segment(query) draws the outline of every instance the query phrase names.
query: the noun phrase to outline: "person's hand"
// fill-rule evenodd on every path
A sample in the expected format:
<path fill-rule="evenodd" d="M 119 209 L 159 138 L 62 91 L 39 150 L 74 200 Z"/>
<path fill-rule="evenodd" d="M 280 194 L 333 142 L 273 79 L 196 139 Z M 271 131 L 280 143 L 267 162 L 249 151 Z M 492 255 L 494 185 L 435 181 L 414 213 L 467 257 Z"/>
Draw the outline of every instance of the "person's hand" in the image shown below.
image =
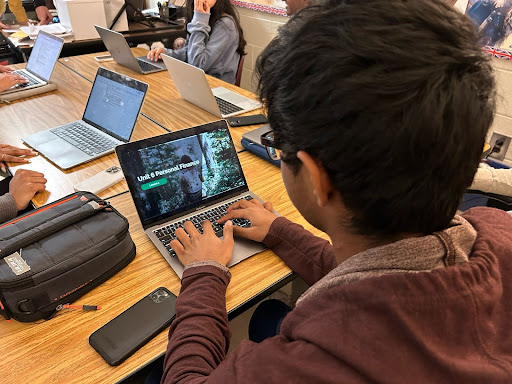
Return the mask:
<path fill-rule="evenodd" d="M 40 6 L 36 8 L 35 9 L 36 15 L 40 22 L 39 25 L 44 25 L 48 24 L 53 20 L 53 16 L 51 14 L 49 10 L 46 6 Z"/>
<path fill-rule="evenodd" d="M 161 59 L 161 54 L 166 52 L 165 51 L 164 48 L 159 47 L 149 51 L 147 57 L 150 60 L 156 61 Z"/>
<path fill-rule="evenodd" d="M 0 73 L 3 73 L 12 72 L 12 69 L 6 66 L 0 65 Z"/>
<path fill-rule="evenodd" d="M 35 171 L 19 169 L 9 183 L 9 193 L 13 196 L 18 211 L 26 208 L 36 193 L 44 191 L 46 180 L 43 174 Z"/>
<path fill-rule="evenodd" d="M 37 156 L 39 152 L 36 152 L 31 149 L 25 149 L 6 144 L 0 144 L 0 161 L 2 162 L 29 163 L 30 161 L 26 157 L 30 157 Z"/>
<path fill-rule="evenodd" d="M 25 83 L 29 81 L 25 78 L 17 74 L 9 72 L 5 72 L 7 73 L 1 73 L 0 76 L 0 92 L 4 91 L 12 87 L 17 84 L 21 83 Z"/>
<path fill-rule="evenodd" d="M 259 200 L 255 199 L 248 201 L 243 199 L 231 205 L 227 210 L 227 214 L 218 220 L 217 222 L 221 224 L 231 219 L 238 218 L 245 218 L 251 222 L 251 226 L 244 228 L 238 226 L 234 226 L 234 234 L 241 237 L 260 242 L 265 238 L 273 221 L 279 217 L 279 216 L 275 214 L 271 203 L 267 202 L 262 204 Z"/>
<path fill-rule="evenodd" d="M 176 253 L 179 259 L 184 266 L 197 261 L 215 261 L 225 266 L 228 264 L 232 257 L 234 245 L 233 232 L 233 225 L 231 221 L 226 222 L 223 231 L 223 240 L 216 236 L 209 221 L 203 222 L 203 234 L 200 234 L 191 221 L 184 222 L 184 228 L 178 228 L 175 233 L 178 240 L 173 240 L 170 244 Z"/>
<path fill-rule="evenodd" d="M 210 13 L 210 7 L 207 1 L 205 0 L 194 0 L 194 10 L 201 13 Z"/>

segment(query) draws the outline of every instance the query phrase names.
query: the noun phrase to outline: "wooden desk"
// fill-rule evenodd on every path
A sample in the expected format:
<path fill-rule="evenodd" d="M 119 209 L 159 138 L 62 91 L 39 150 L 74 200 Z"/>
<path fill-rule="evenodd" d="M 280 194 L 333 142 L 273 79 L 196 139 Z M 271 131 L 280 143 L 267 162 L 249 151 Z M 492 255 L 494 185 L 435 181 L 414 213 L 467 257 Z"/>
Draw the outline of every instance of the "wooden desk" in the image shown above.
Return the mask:
<path fill-rule="evenodd" d="M 93 81 L 99 66 L 121 73 L 150 84 L 142 112 L 172 131 L 217 120 L 218 117 L 182 99 L 177 91 L 167 70 L 146 75 L 139 74 L 112 61 L 99 63 L 95 59 L 93 54 L 84 55 L 60 59 L 61 63 L 92 81 Z M 255 95 L 251 92 L 230 84 L 211 76 L 207 76 L 211 88 L 222 86 L 239 93 L 247 97 L 255 99 Z M 246 126 L 230 130 L 238 151 L 243 149 L 240 143 L 242 134 L 259 126 Z M 139 48 L 132 48 L 134 56 L 147 55 L 147 50 Z M 246 113 L 246 115 L 261 113 L 261 109 Z"/>
<path fill-rule="evenodd" d="M 79 299 L 77 303 L 103 306 L 101 310 L 94 312 L 86 312 L 75 310 L 65 310 L 49 321 L 34 323 L 25 323 L 0 321 L 0 338 L 4 352 L 2 356 L 2 383 L 114 383 L 164 353 L 167 343 L 167 330 L 160 334 L 118 367 L 110 367 L 88 344 L 89 335 L 157 287 L 165 286 L 175 294 L 179 293 L 180 281 L 167 263 L 145 235 L 129 195 L 124 194 L 111 199 L 111 203 L 129 220 L 131 235 L 137 247 L 137 254 L 133 262 L 109 280 Z M 57 91 L 0 107 L 0 121 L 3 128 L 0 134 L 0 141 L 20 145 L 20 136 L 79 118 L 82 114 L 91 84 L 70 70 L 59 64 L 56 68 L 54 81 L 60 85 Z M 231 269 L 233 277 L 227 292 L 227 310 L 235 311 L 246 302 L 254 300 L 265 290 L 289 277 L 292 273 L 274 253 L 267 250 L 242 262 Z M 310 225 L 304 220 L 290 202 L 283 185 L 279 169 L 247 152 L 242 152 L 239 156 L 250 188 L 264 200 L 271 201 L 278 212 L 311 230 Z M 49 192 L 38 198 L 39 202 L 52 201 L 72 192 L 72 185 L 81 177 L 93 174 L 117 162 L 112 155 L 73 169 L 69 172 L 62 172 L 42 157 L 34 158 L 32 164 L 23 167 L 41 170 L 47 175 Z M 161 133 L 162 129 L 141 116 L 135 131 L 135 139 Z M 178 120 L 187 126 L 208 121 L 208 114 L 197 109 L 192 117 L 180 116 Z M 120 185 L 103 192 L 106 197 L 127 187 Z M 166 121 L 172 119 L 172 110 L 164 112 Z M 173 93 L 171 82 L 166 92 Z M 149 83 L 154 75 L 144 77 Z M 177 129 L 182 127 L 175 122 Z"/>

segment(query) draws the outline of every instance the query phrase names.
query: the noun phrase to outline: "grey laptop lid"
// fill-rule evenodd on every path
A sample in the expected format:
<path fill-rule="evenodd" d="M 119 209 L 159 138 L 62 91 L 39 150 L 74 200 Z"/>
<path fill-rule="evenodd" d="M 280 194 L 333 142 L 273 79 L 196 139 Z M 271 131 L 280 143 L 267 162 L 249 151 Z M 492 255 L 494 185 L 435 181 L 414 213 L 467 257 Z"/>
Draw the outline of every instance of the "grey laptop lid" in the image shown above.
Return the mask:
<path fill-rule="evenodd" d="M 211 89 L 209 85 L 204 71 L 201 69 L 166 55 L 161 54 L 162 58 L 177 89 L 183 99 L 205 110 L 218 117 L 225 117 L 232 116 L 250 111 L 261 107 L 260 103 L 222 87 Z M 235 113 L 223 115 L 220 110 L 216 100 L 215 95 L 239 107 L 241 110 Z"/>
<path fill-rule="evenodd" d="M 94 25 L 103 42 L 115 61 L 119 64 L 128 68 L 138 73 L 151 73 L 161 71 L 166 69 L 165 65 L 162 61 L 158 62 L 153 62 L 144 57 L 135 58 L 132 53 L 130 48 L 125 38 L 121 33 L 107 29 L 97 25 Z M 141 69 L 138 60 L 148 63 L 154 68 L 146 70 Z"/>

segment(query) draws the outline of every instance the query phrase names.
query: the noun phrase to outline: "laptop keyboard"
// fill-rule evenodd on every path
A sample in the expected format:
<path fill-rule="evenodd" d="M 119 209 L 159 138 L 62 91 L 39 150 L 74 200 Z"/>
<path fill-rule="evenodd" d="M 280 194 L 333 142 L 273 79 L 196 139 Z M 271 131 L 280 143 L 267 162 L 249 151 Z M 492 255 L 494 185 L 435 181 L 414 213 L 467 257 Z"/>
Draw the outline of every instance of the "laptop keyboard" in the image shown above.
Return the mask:
<path fill-rule="evenodd" d="M 157 70 L 162 69 L 158 66 L 141 60 L 137 60 L 141 69 L 145 72 Z"/>
<path fill-rule="evenodd" d="M 32 76 L 26 71 L 19 70 L 17 71 L 12 71 L 15 73 L 26 78 L 29 81 L 26 83 L 21 83 L 17 84 L 17 87 L 20 88 L 24 88 L 30 86 L 41 84 L 41 81 Z"/>
<path fill-rule="evenodd" d="M 238 107 L 238 106 L 227 101 L 216 96 L 215 97 L 215 98 L 220 110 L 223 115 L 227 115 L 233 113 L 243 110 L 243 108 Z"/>
<path fill-rule="evenodd" d="M 183 228 L 183 224 L 187 221 L 191 221 L 199 232 L 203 234 L 202 222 L 208 220 L 212 225 L 213 230 L 218 237 L 222 236 L 223 232 L 223 226 L 215 222 L 225 215 L 228 207 L 235 202 L 243 199 L 248 200 L 252 200 L 252 196 L 248 195 L 222 205 L 172 224 L 168 225 L 153 231 L 153 232 L 165 247 L 171 257 L 175 257 L 177 255 L 170 245 L 170 242 L 174 239 L 176 239 L 175 232 L 178 228 Z M 251 224 L 249 220 L 236 218 L 232 220 L 233 224 L 242 227 L 250 227 Z"/>
<path fill-rule="evenodd" d="M 76 122 L 52 129 L 51 132 L 58 136 L 89 155 L 92 156 L 111 150 L 115 147 L 116 143 L 108 138 L 102 135 L 80 122 Z"/>

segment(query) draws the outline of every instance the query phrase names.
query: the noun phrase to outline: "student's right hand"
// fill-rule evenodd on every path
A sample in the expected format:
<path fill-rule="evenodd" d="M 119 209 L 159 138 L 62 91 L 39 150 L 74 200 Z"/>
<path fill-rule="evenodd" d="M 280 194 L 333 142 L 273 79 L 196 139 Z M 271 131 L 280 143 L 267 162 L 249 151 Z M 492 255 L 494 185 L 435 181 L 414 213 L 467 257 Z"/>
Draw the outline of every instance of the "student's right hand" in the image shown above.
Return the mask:
<path fill-rule="evenodd" d="M 6 72 L 8 73 L 4 73 L 0 74 L 0 92 L 4 91 L 19 83 L 26 83 L 27 79 L 17 74 Z"/>
<path fill-rule="evenodd" d="M 245 200 L 241 200 L 231 205 L 227 210 L 227 214 L 218 220 L 220 224 L 235 218 L 243 218 L 247 219 L 251 222 L 251 226 L 247 228 L 243 228 L 235 225 L 233 225 L 234 234 L 241 237 L 260 242 L 265 238 L 269 231 L 271 225 L 279 216 L 274 213 L 272 205 L 270 202 L 261 203 L 258 199 L 254 199 L 249 201 Z"/>
<path fill-rule="evenodd" d="M 149 51 L 147 57 L 149 60 L 156 61 L 161 59 L 161 54 L 166 52 L 165 51 L 164 48 L 159 47 Z"/>
<path fill-rule="evenodd" d="M 35 10 L 37 17 L 41 23 L 38 24 L 42 25 L 46 25 L 50 23 L 53 19 L 53 17 L 49 10 L 46 6 L 38 6 Z"/>
<path fill-rule="evenodd" d="M 12 178 L 9 184 L 9 193 L 14 198 L 16 205 L 18 211 L 26 208 L 31 200 L 35 195 L 37 193 L 45 190 L 45 184 L 47 180 L 45 179 L 43 174 L 35 171 L 19 169 Z"/>

